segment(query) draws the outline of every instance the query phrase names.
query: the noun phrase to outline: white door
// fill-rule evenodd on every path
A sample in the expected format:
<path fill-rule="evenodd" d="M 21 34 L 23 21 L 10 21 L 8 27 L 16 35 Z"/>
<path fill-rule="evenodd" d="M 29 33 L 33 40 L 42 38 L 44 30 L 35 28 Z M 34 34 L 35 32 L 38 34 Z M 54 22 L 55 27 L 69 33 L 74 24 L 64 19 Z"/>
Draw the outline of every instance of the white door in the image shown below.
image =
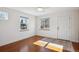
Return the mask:
<path fill-rule="evenodd" d="M 70 25 L 69 26 L 70 23 L 69 16 L 59 16 L 57 19 L 57 25 L 58 23 L 57 27 L 58 25 L 57 30 L 57 36 L 60 40 L 61 39 L 69 40 L 69 35 L 70 29 L 69 31 Z"/>

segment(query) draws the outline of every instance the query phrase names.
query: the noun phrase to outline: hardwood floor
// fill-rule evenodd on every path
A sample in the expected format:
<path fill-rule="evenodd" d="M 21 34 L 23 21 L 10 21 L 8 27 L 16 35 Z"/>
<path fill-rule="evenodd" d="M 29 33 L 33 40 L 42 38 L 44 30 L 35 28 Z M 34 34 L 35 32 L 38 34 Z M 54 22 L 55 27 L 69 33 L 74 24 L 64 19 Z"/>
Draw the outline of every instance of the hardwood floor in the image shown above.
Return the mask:
<path fill-rule="evenodd" d="M 53 51 L 48 49 L 44 47 L 36 46 L 38 45 L 33 45 L 33 41 L 34 42 L 38 40 L 40 40 L 44 37 L 38 36 L 33 36 L 33 37 L 19 41 L 6 45 L 0 47 L 0 52 L 55 52 L 57 51 Z M 73 43 L 73 44 L 75 51 L 78 51 L 79 53 L 79 44 Z M 63 50 L 63 52 L 69 52 L 67 50 Z"/>
<path fill-rule="evenodd" d="M 79 52 L 79 43 L 72 42 L 73 44 L 73 46 L 76 52 Z"/>

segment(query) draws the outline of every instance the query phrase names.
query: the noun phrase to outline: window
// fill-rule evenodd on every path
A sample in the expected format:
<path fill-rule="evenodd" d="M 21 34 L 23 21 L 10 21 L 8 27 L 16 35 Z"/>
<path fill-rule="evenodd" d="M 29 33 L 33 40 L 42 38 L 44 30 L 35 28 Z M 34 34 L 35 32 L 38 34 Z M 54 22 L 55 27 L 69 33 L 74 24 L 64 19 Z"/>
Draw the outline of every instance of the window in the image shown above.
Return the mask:
<path fill-rule="evenodd" d="M 23 16 L 20 16 L 20 30 L 24 31 L 28 29 L 28 18 Z"/>
<path fill-rule="evenodd" d="M 41 21 L 41 29 L 49 30 L 49 18 L 42 18 Z"/>
<path fill-rule="evenodd" d="M 8 20 L 8 12 L 0 11 L 0 20 Z"/>

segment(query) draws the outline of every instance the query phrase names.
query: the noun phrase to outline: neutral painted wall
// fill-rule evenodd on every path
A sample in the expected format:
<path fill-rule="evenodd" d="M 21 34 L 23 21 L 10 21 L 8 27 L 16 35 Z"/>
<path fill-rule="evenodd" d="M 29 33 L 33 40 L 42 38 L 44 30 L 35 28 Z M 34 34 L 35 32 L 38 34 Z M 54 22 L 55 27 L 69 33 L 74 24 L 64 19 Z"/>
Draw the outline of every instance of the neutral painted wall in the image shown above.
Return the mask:
<path fill-rule="evenodd" d="M 0 23 L 0 46 L 14 42 L 22 39 L 30 37 L 34 35 L 35 35 L 35 17 L 33 15 L 25 14 L 25 13 L 14 10 L 7 8 L 0 8 L 0 11 L 7 11 L 9 16 L 9 19 L 7 20 L 1 20 Z M 20 16 L 30 17 L 29 18 L 29 30 L 22 32 L 19 31 L 19 24 Z"/>
<path fill-rule="evenodd" d="M 50 38 L 59 38 L 59 34 L 61 37 L 60 39 L 63 39 L 63 35 L 64 35 L 64 38 L 65 40 L 70 40 L 70 41 L 79 42 L 79 11 L 78 10 L 71 10 L 71 11 L 68 11 L 68 10 L 67 11 L 63 11 L 63 12 L 52 13 L 47 15 L 39 16 L 36 17 L 36 21 L 37 21 L 36 26 L 37 28 L 36 27 L 37 35 L 46 36 L 46 37 L 50 37 Z M 49 31 L 45 31 L 45 30 L 40 30 L 40 24 L 41 22 L 40 22 L 41 17 L 50 17 L 50 28 L 49 28 Z M 63 30 L 64 30 L 64 27 L 62 27 L 62 30 L 60 32 L 57 31 L 57 26 L 59 26 L 61 28 L 61 26 L 59 25 L 63 24 L 69 26 L 66 28 L 67 29 L 67 32 L 64 32 Z M 60 32 L 62 32 L 62 31 L 66 34 L 62 34 L 62 36 L 60 35 Z M 69 23 L 66 24 L 65 22 L 66 22 L 67 20 L 69 20 Z M 62 17 L 64 21 L 61 21 Z M 58 24 L 59 21 L 61 22 Z M 65 24 L 64 23 L 65 23 Z"/>

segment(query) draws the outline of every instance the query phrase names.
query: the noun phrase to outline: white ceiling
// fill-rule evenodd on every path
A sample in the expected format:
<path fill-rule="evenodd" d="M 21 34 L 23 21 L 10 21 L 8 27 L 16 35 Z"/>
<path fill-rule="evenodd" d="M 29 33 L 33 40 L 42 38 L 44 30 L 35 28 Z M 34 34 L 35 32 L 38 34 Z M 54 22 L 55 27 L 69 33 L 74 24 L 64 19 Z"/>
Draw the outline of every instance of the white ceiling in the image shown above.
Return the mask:
<path fill-rule="evenodd" d="M 26 13 L 37 16 L 44 15 L 46 14 L 58 12 L 66 10 L 79 10 L 79 8 L 75 7 L 41 7 L 45 10 L 40 12 L 41 11 L 37 11 L 37 7 L 11 7 L 9 8 L 13 9 Z"/>

